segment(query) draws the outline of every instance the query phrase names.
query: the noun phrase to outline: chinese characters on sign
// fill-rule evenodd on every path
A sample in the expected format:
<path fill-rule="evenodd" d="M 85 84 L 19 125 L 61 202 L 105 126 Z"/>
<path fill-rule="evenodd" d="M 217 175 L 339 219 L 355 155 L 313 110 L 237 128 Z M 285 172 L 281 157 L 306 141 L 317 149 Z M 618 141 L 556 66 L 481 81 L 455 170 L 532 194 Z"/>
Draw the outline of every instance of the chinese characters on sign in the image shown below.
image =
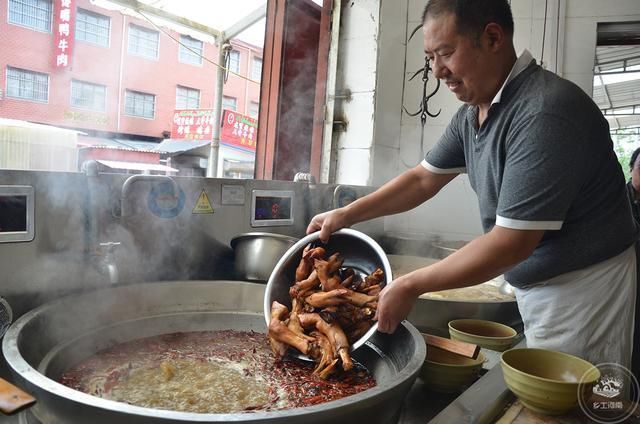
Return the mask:
<path fill-rule="evenodd" d="M 172 124 L 171 139 L 197 140 L 211 140 L 212 127 L 213 123 L 213 111 L 209 109 L 184 109 L 184 110 L 175 110 Z"/>
<path fill-rule="evenodd" d="M 194 140 L 212 140 L 213 116 L 213 111 L 209 109 L 186 109 L 174 111 L 171 134 L 171 139 Z M 252 151 L 256 151 L 257 135 L 257 120 L 230 110 L 224 110 L 223 113 L 220 142 L 226 145 Z"/>
<path fill-rule="evenodd" d="M 75 33 L 75 21 L 76 7 L 75 0 L 54 0 L 54 16 L 53 23 L 54 45 L 54 68 L 59 69 L 67 69 L 71 67 L 71 63 Z"/>
<path fill-rule="evenodd" d="M 253 151 L 256 151 L 257 135 L 257 120 L 230 110 L 224 110 L 220 143 Z"/>

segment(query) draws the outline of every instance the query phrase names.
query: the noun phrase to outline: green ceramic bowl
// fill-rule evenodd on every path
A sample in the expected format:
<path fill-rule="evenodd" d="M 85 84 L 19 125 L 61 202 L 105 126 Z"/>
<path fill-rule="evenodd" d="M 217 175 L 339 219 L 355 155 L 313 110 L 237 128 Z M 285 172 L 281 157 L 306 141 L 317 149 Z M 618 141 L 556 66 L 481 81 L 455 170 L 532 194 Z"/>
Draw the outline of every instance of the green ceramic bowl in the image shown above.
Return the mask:
<path fill-rule="evenodd" d="M 459 319 L 448 322 L 450 338 L 478 345 L 484 348 L 501 352 L 510 348 L 514 343 L 517 333 L 514 329 L 506 325 L 491 321 L 475 319 Z"/>
<path fill-rule="evenodd" d="M 585 395 L 590 392 L 595 384 L 600 378 L 600 371 L 590 363 L 580 358 L 564 353 L 549 350 L 532 348 L 506 350 L 501 356 L 501 365 L 505 382 L 507 386 L 520 400 L 524 406 L 538 413 L 549 415 L 561 415 L 577 407 L 579 393 Z"/>
<path fill-rule="evenodd" d="M 482 367 L 485 358 L 483 354 L 479 353 L 477 359 L 472 359 L 431 346 L 427 346 L 427 353 L 425 361 L 422 367 L 420 375 L 425 383 L 426 387 L 434 391 L 444 393 L 454 393 L 462 391 L 476 380 Z"/>

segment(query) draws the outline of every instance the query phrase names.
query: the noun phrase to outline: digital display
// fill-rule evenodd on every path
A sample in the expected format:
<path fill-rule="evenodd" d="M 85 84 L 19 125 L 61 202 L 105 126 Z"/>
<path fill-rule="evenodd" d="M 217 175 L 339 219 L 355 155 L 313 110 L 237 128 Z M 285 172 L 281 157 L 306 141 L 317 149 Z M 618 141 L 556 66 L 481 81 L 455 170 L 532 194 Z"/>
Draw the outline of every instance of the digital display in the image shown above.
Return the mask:
<path fill-rule="evenodd" d="M 289 190 L 252 190 L 251 217 L 251 226 L 256 227 L 281 226 L 294 225 L 294 192 Z"/>
<path fill-rule="evenodd" d="M 261 196 L 257 196 L 255 199 L 255 213 L 254 218 L 257 221 L 272 220 L 289 220 L 292 218 L 291 197 Z"/>
<path fill-rule="evenodd" d="M 0 198 L 0 233 L 15 232 L 27 232 L 27 195 L 2 195 Z"/>

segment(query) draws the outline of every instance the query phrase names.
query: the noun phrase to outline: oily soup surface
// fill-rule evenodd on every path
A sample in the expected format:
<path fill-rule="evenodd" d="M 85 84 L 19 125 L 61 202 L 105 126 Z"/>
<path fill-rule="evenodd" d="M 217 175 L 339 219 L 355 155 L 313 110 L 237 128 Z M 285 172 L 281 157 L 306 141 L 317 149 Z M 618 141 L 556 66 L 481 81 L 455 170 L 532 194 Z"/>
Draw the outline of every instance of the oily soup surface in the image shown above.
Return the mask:
<path fill-rule="evenodd" d="M 362 366 L 324 381 L 312 374 L 314 364 L 294 359 L 277 360 L 271 351 L 265 335 L 261 333 L 225 330 L 219 331 L 175 333 L 134 340 L 101 351 L 78 364 L 64 373 L 59 382 L 74 389 L 99 397 L 144 407 L 202 413 L 229 413 L 276 410 L 315 405 L 361 392 L 376 385 L 373 378 Z"/>

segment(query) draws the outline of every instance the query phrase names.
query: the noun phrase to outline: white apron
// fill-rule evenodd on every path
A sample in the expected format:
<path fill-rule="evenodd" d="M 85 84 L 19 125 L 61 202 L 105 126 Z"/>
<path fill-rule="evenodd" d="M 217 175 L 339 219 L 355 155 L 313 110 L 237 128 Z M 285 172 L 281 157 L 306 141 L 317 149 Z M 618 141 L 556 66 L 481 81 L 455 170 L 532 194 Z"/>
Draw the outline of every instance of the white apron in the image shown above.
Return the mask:
<path fill-rule="evenodd" d="M 544 348 L 569 353 L 583 358 L 595 365 L 602 363 L 617 363 L 630 369 L 633 340 L 636 288 L 636 262 L 635 245 L 620 254 L 607 260 L 583 269 L 563 274 L 524 289 L 515 289 L 518 306 L 523 319 L 527 346 Z"/>

